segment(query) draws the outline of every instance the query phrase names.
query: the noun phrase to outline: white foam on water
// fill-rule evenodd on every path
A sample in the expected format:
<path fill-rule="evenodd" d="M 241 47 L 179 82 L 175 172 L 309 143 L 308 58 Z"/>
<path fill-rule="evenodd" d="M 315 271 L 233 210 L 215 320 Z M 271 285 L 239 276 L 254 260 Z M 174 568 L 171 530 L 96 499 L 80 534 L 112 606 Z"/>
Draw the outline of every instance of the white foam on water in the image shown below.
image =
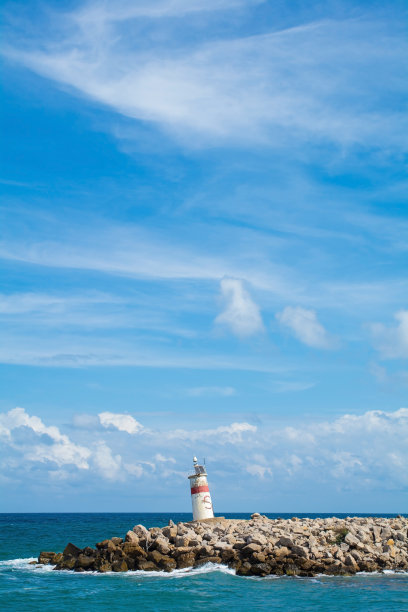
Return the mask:
<path fill-rule="evenodd" d="M 56 570 L 56 573 L 72 574 L 76 576 L 97 576 L 102 577 L 106 576 L 129 577 L 148 578 L 180 578 L 216 572 L 232 575 L 236 574 L 235 570 L 224 565 L 211 563 L 206 564 L 195 568 L 190 567 L 182 569 L 177 569 L 170 572 L 160 571 L 147 571 L 139 570 L 123 572 L 113 572 L 113 571 L 101 573 L 96 571 L 74 572 L 70 570 Z M 12 559 L 0 561 L 0 569 L 23 570 L 44 573 L 54 571 L 54 565 L 31 564 L 38 559 L 34 557 L 29 558 L 24 558 Z"/>
<path fill-rule="evenodd" d="M 181 569 L 177 569 L 170 572 L 160 571 L 148 571 L 138 570 L 123 572 L 107 572 L 103 573 L 95 571 L 77 572 L 73 572 L 70 570 L 57 570 L 56 573 L 72 574 L 76 576 L 96 576 L 100 577 L 109 576 L 113 576 L 124 578 L 160 578 L 177 579 L 190 577 L 218 572 L 224 574 L 236 576 L 236 571 L 228 566 L 214 563 L 207 563 L 203 565 L 195 568 L 190 567 Z M 54 571 L 54 565 L 31 564 L 38 559 L 34 557 L 20 558 L 0 561 L 0 571 L 3 569 L 31 571 L 38 573 L 46 573 Z M 382 570 L 384 571 L 364 572 L 359 572 L 352 576 L 346 576 L 346 578 L 360 577 L 389 576 L 408 576 L 408 571 L 392 570 Z M 271 574 L 263 577 L 255 576 L 238 576 L 238 577 L 256 581 L 301 578 L 282 575 Z M 329 579 L 345 578 L 344 576 L 325 574 L 318 574 L 313 577 L 301 577 L 303 580 L 320 583 L 320 578 Z"/>
<path fill-rule="evenodd" d="M 46 565 L 40 565 L 38 564 L 34 565 L 30 563 L 38 559 L 34 557 L 29 558 L 22 558 L 12 559 L 0 561 L 0 570 L 4 568 L 4 569 L 27 570 L 33 571 L 48 572 L 52 570 L 54 566 Z"/>
<path fill-rule="evenodd" d="M 124 577 L 129 576 L 157 578 L 167 578 L 174 579 L 194 576 L 216 572 L 232 575 L 236 575 L 235 570 L 224 565 L 212 563 L 208 563 L 194 568 L 190 567 L 181 569 L 177 569 L 170 572 L 145 571 L 141 570 L 130 571 L 119 574 Z M 115 572 L 107 572 L 110 574 L 115 574 Z"/>

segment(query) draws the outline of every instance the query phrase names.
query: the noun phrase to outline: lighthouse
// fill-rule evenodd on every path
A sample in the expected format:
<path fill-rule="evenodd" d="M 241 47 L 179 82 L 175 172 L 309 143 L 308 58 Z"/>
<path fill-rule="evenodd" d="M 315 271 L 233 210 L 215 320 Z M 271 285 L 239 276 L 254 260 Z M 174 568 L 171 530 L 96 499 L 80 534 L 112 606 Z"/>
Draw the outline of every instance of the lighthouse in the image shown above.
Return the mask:
<path fill-rule="evenodd" d="M 194 474 L 188 476 L 190 482 L 193 516 L 193 520 L 200 520 L 214 517 L 213 508 L 210 494 L 207 479 L 207 474 L 204 465 L 199 465 L 196 456 L 193 458 Z"/>

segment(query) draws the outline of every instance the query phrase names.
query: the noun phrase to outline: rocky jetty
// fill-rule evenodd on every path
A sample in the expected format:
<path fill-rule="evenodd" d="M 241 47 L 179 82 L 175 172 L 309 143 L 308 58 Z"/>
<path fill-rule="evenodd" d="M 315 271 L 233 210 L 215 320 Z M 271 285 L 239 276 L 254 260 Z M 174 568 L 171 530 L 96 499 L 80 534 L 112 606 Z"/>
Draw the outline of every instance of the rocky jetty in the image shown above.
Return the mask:
<path fill-rule="evenodd" d="M 172 521 L 164 528 L 155 527 L 148 529 L 142 525 L 137 525 L 126 534 L 125 538 L 113 537 L 97 543 L 95 548 L 88 547 L 81 549 L 69 542 L 62 553 L 42 552 L 37 563 L 55 565 L 56 570 L 115 572 L 125 572 L 130 570 L 161 571 L 168 572 L 177 569 L 199 566 L 210 562 L 227 565 L 235 569 L 237 574 L 263 576 L 270 575 L 312 576 L 317 574 L 350 575 L 360 571 L 370 572 L 388 570 L 403 571 L 408 569 L 408 519 L 400 516 L 392 519 L 372 517 L 368 518 L 350 517 L 346 519 L 331 518 L 321 519 L 270 519 L 255 512 L 249 520 L 228 520 L 223 517 L 174 525 Z"/>

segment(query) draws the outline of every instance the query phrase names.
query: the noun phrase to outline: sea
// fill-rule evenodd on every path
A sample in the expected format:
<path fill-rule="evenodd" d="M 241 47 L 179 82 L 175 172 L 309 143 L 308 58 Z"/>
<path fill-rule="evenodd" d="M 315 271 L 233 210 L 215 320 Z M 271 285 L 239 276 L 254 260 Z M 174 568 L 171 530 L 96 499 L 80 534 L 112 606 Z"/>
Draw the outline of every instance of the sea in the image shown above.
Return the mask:
<path fill-rule="evenodd" d="M 211 564 L 195 569 L 177 570 L 171 573 L 137 572 L 97 574 L 54 571 L 51 566 L 30 566 L 30 561 L 35 560 L 40 551 L 62 551 L 69 541 L 82 548 L 112 536 L 122 536 L 137 523 L 149 527 L 167 525 L 170 518 L 175 522 L 191 520 L 191 514 L 163 513 L 106 513 L 4 514 L 0 515 L 0 611 L 57 612 L 134 610 L 139 611 L 246 611 L 259 610 L 317 612 L 321 611 L 408 612 L 408 573 L 389 572 L 368 574 L 361 573 L 351 577 L 318 576 L 311 578 L 283 577 L 240 577 L 227 567 Z M 342 514 L 296 514 L 300 518 L 305 517 L 348 516 Z M 293 514 L 265 514 L 271 518 L 291 518 Z M 247 514 L 223 514 L 227 518 L 250 518 Z"/>

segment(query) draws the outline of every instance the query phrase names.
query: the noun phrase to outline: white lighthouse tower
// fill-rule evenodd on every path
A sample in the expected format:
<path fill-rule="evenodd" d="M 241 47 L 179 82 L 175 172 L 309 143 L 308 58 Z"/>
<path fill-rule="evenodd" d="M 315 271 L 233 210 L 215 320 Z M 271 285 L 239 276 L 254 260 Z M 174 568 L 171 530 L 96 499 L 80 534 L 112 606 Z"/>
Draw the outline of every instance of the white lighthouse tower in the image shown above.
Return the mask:
<path fill-rule="evenodd" d="M 194 470 L 194 474 L 188 476 L 190 482 L 193 516 L 193 520 L 200 520 L 214 517 L 213 508 L 210 494 L 207 479 L 207 474 L 204 465 L 198 465 L 197 458 L 193 457 Z"/>

